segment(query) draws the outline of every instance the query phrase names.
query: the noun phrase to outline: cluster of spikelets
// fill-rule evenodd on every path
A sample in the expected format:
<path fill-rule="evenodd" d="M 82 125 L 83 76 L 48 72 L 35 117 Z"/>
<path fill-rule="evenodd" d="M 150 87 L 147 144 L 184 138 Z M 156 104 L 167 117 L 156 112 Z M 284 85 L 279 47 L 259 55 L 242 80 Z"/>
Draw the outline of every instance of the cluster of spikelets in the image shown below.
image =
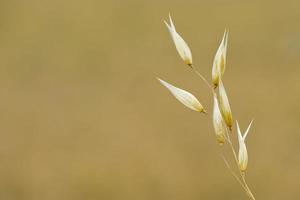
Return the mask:
<path fill-rule="evenodd" d="M 227 142 L 231 147 L 233 155 L 238 166 L 239 174 L 240 176 L 236 175 L 232 170 L 231 172 L 245 190 L 250 199 L 255 199 L 248 186 L 245 180 L 245 173 L 248 162 L 248 155 L 245 140 L 253 121 L 251 121 L 245 133 L 242 135 L 238 122 L 236 120 L 238 142 L 239 144 L 238 156 L 236 153 L 231 140 L 233 121 L 230 105 L 222 79 L 226 68 L 226 59 L 228 35 L 228 31 L 225 30 L 221 43 L 215 55 L 212 68 L 212 82 L 210 83 L 196 70 L 193 64 L 192 55 L 191 51 L 187 44 L 177 32 L 174 24 L 170 16 L 169 17 L 170 23 L 165 22 L 177 50 L 177 51 L 184 62 L 186 64 L 205 82 L 212 92 L 213 96 L 213 104 L 212 121 L 218 144 L 222 145 Z M 187 107 L 198 112 L 206 113 L 206 111 L 202 105 L 193 94 L 172 85 L 160 79 L 158 79 L 174 96 L 179 101 Z M 225 158 L 223 158 L 228 168 L 231 169 Z"/>

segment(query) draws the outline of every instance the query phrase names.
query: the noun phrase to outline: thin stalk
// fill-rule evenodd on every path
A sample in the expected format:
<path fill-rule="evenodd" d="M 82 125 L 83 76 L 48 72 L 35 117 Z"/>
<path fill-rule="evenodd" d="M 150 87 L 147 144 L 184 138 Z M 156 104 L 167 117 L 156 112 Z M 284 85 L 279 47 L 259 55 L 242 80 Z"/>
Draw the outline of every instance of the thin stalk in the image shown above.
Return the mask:
<path fill-rule="evenodd" d="M 250 199 L 255 200 L 255 198 L 247 183 L 245 179 L 245 178 L 244 174 L 242 177 L 242 181 L 243 181 L 246 188 L 247 188 L 248 194 L 250 198 Z"/>
<path fill-rule="evenodd" d="M 212 92 L 214 94 L 215 93 L 214 90 L 205 77 L 197 70 L 196 70 L 194 65 L 190 65 L 190 66 L 194 73 L 196 73 L 204 82 Z"/>
<path fill-rule="evenodd" d="M 231 173 L 232 175 L 238 182 L 243 188 L 246 192 L 247 190 L 247 189 L 243 183 L 233 170 L 231 168 L 229 164 L 224 155 L 222 155 L 223 160 L 226 166 Z"/>

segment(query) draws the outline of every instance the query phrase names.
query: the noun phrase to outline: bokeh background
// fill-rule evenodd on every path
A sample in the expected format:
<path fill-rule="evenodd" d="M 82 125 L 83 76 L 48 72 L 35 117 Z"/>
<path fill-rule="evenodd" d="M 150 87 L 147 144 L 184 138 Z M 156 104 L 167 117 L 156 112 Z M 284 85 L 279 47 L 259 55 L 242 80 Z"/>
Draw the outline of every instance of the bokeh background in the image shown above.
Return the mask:
<path fill-rule="evenodd" d="M 210 199 L 216 200 L 247 199 L 242 189 L 226 168 L 220 156 L 220 149 L 216 143 L 210 118 L 181 106 L 155 78 L 159 77 L 196 95 L 210 112 L 212 105 L 211 95 L 203 82 L 186 67 L 178 56 L 163 21 L 171 13 L 178 30 L 192 49 L 195 65 L 206 77 L 210 79 L 212 61 L 225 28 L 229 29 L 228 63 L 224 79 L 235 119 L 239 120 L 241 126 L 244 130 L 251 119 L 255 120 L 247 141 L 249 160 L 247 179 L 257 199 L 299 199 L 300 153 L 299 141 L 300 87 L 299 79 L 300 35 L 300 2 L 295 0 L 278 1 L 202 0 L 151 0 L 87 0 L 83 1 L 47 0 L 1 0 L 0 5 L 0 200 L 187 200 Z"/>

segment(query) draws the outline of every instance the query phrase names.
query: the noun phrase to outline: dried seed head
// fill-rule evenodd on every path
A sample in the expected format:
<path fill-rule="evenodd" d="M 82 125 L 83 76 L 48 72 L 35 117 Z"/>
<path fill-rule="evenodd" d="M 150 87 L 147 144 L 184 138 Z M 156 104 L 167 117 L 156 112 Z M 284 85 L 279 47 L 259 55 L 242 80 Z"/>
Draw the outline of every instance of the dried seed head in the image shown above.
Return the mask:
<path fill-rule="evenodd" d="M 187 44 L 179 34 L 177 33 L 174 25 L 170 15 L 169 16 L 170 24 L 169 24 L 165 21 L 164 21 L 169 31 L 176 48 L 180 56 L 187 65 L 192 66 L 192 54 L 190 49 Z"/>
<path fill-rule="evenodd" d="M 248 133 L 252 124 L 253 120 L 252 120 L 249 125 L 243 137 L 238 123 L 238 121 L 236 121 L 237 126 L 237 130 L 239 145 L 239 153 L 238 157 L 239 167 L 241 171 L 245 172 L 247 167 L 248 161 L 248 156 L 247 149 L 245 144 L 245 140 Z"/>
<path fill-rule="evenodd" d="M 220 108 L 221 113 L 224 119 L 224 120 L 231 131 L 232 123 L 232 114 L 228 98 L 222 81 L 223 80 L 219 79 L 219 96 L 218 96 Z"/>
<path fill-rule="evenodd" d="M 199 102 L 195 96 L 190 93 L 186 91 L 176 87 L 158 78 L 158 79 L 161 83 L 163 85 L 173 94 L 175 98 L 187 107 L 191 109 L 196 111 L 205 113 L 205 111 L 203 107 L 200 102 Z"/>
<path fill-rule="evenodd" d="M 214 95 L 214 99 L 213 116 L 213 125 L 217 139 L 218 142 L 221 146 L 225 141 L 226 127 L 222 116 L 219 108 L 218 101 L 216 95 Z"/>
<path fill-rule="evenodd" d="M 212 81 L 215 87 L 217 87 L 219 83 L 219 79 L 222 78 L 223 75 L 225 71 L 226 63 L 227 46 L 228 36 L 228 32 L 229 31 L 225 30 L 221 43 L 218 49 L 214 58 L 212 70 Z"/>

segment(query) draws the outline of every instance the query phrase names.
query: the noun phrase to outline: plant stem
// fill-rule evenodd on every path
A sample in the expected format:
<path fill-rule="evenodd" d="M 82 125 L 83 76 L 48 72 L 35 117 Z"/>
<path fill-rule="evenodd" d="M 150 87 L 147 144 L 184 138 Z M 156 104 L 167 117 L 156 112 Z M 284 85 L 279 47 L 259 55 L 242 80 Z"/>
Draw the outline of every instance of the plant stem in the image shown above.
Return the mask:
<path fill-rule="evenodd" d="M 231 173 L 232 175 L 239 183 L 245 191 L 250 200 L 255 200 L 255 198 L 248 185 L 246 181 L 244 172 L 241 171 L 239 167 L 239 164 L 237 155 L 234 148 L 233 144 L 231 140 L 230 134 L 227 132 L 231 131 L 230 132 L 232 131 L 227 129 L 229 128 L 226 128 L 226 135 L 225 137 L 230 147 L 235 161 L 238 168 L 239 173 L 240 177 L 232 170 L 228 162 L 224 156 L 222 154 L 223 161 L 224 159 L 225 164 Z M 213 95 L 216 95 L 216 93 L 214 89 L 209 83 L 205 77 L 197 70 L 195 69 L 194 65 L 189 65 L 193 71 L 195 73 L 200 77 L 212 92 Z"/>

